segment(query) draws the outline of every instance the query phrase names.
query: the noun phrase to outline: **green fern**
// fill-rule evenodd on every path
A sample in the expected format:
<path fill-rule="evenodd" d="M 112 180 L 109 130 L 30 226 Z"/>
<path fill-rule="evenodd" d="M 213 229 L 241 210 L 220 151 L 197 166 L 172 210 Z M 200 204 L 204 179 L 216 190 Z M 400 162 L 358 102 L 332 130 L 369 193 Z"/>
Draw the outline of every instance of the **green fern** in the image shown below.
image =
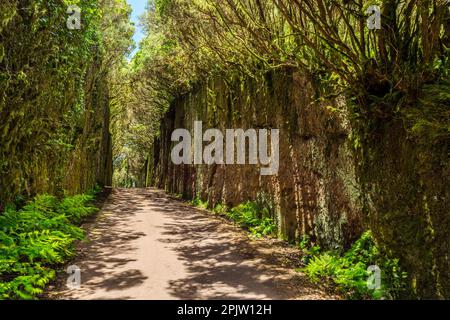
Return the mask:
<path fill-rule="evenodd" d="M 40 195 L 24 206 L 22 210 L 15 210 L 13 206 L 8 206 L 5 212 L 0 215 L 0 299 L 34 299 L 43 293 L 45 286 L 55 277 L 55 272 L 52 268 L 53 265 L 64 263 L 75 254 L 75 241 L 83 239 L 84 233 L 76 224 L 80 222 L 86 217 L 98 210 L 88 203 L 94 199 L 92 195 L 81 195 L 65 198 L 60 201 L 55 197 L 48 195 Z"/>
<path fill-rule="evenodd" d="M 94 207 L 86 204 L 93 200 L 93 196 L 89 195 L 77 195 L 72 197 L 67 197 L 62 200 L 58 207 L 58 211 L 63 212 L 67 215 L 68 219 L 73 223 L 78 223 L 85 218 L 96 212 L 98 210 Z"/>
<path fill-rule="evenodd" d="M 336 252 L 325 252 L 321 253 L 316 251 L 308 258 L 306 267 L 300 270 L 307 274 L 314 281 L 320 281 L 324 279 L 330 280 L 336 285 L 339 290 L 352 299 L 372 298 L 375 299 L 396 297 L 404 290 L 405 286 L 406 273 L 401 271 L 397 260 L 389 258 L 378 249 L 370 231 L 368 231 L 361 236 L 347 252 L 341 255 Z M 367 270 L 370 265 L 378 265 L 382 272 L 382 288 L 375 290 L 370 290 L 367 285 L 367 280 L 370 275 Z M 308 245 L 302 243 L 301 247 L 308 247 Z"/>
<path fill-rule="evenodd" d="M 225 213 L 226 217 L 227 216 L 238 224 L 242 227 L 247 229 L 256 237 L 275 235 L 277 229 L 276 225 L 274 221 L 271 217 L 263 216 L 265 215 L 256 203 L 249 201 L 238 206 Z"/>

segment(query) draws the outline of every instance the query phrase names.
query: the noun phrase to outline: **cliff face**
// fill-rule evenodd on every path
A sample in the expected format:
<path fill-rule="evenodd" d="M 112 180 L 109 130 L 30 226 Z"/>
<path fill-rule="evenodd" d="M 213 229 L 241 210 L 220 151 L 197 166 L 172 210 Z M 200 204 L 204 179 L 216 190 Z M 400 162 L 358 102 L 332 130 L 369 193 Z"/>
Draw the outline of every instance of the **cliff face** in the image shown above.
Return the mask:
<path fill-rule="evenodd" d="M 0 1 L 0 213 L 6 205 L 22 198 L 26 199 L 39 193 L 50 193 L 62 196 L 66 190 L 69 194 L 83 192 L 99 184 L 110 184 L 112 174 L 109 126 L 108 75 L 101 68 L 107 58 L 97 32 L 98 19 L 85 19 L 83 28 L 74 32 L 66 29 L 67 7 L 60 1 Z M 93 2 L 80 4 L 94 9 Z"/>
<path fill-rule="evenodd" d="M 367 215 L 368 224 L 378 243 L 400 260 L 403 267 L 408 271 L 411 290 L 415 298 L 450 299 L 450 207 L 449 198 L 450 164 L 448 156 L 448 141 L 439 143 L 425 143 L 406 134 L 403 122 L 397 120 L 383 126 L 371 142 L 369 147 L 371 157 L 358 171 L 365 195 L 364 211 Z"/>
<path fill-rule="evenodd" d="M 415 298 L 449 298 L 450 219 L 448 187 L 449 176 L 448 143 L 424 144 L 408 135 L 401 121 L 395 120 L 382 122 L 367 146 L 363 146 L 366 159 L 352 151 L 349 143 L 350 125 L 344 116 L 332 111 L 338 106 L 337 102 L 313 102 L 314 86 L 298 74 L 286 72 L 268 75 L 263 83 L 247 79 L 224 80 L 216 79 L 195 88 L 192 92 L 177 99 L 172 105 L 162 122 L 160 136 L 155 143 L 142 176 L 142 184 L 160 187 L 189 199 L 200 197 L 213 207 L 218 203 L 234 206 L 248 200 L 259 201 L 272 212 L 278 223 L 280 235 L 291 241 L 306 233 L 326 248 L 345 248 L 360 235 L 364 228 L 370 228 L 379 245 L 384 251 L 397 258 L 408 273 L 410 291 Z M 262 177 L 258 166 L 242 165 L 174 165 L 170 159 L 172 149 L 177 143 L 171 142 L 171 134 L 175 129 L 184 128 L 193 132 L 194 121 L 203 121 L 204 128 L 233 129 L 266 128 L 280 129 L 280 164 L 279 175 Z"/>
<path fill-rule="evenodd" d="M 90 93 L 85 99 L 85 105 L 86 109 L 81 122 L 82 128 L 80 135 L 76 137 L 75 147 L 73 151 L 69 156 L 65 166 L 70 175 L 66 175 L 63 181 L 64 189 L 73 194 L 82 193 L 91 188 L 97 185 L 102 186 L 112 186 L 113 167 L 112 162 L 112 137 L 110 131 L 110 101 L 108 84 L 103 77 L 98 77 L 98 66 L 93 65 L 86 82 L 86 86 L 85 90 Z"/>
<path fill-rule="evenodd" d="M 86 78 L 84 87 L 83 108 L 79 113 L 78 118 L 71 128 L 61 129 L 61 140 L 49 139 L 48 136 L 56 136 L 56 132 L 49 132 L 47 136 L 34 145 L 23 148 L 24 143 L 32 144 L 32 140 L 19 144 L 12 144 L 20 155 L 21 163 L 8 162 L 7 153 L 3 152 L 0 163 L 7 165 L 0 167 L 1 176 L 0 183 L 0 208 L 13 200 L 18 195 L 29 197 L 42 193 L 48 193 L 58 195 L 83 193 L 96 186 L 97 184 L 101 186 L 112 185 L 112 146 L 110 130 L 110 117 L 108 85 L 106 79 L 96 76 L 97 68 L 94 64 Z M 37 133 L 40 128 L 33 128 Z M 9 153 L 11 158 L 15 153 Z M 15 137 L 8 136 L 10 140 Z"/>
<path fill-rule="evenodd" d="M 182 194 L 184 198 L 191 199 L 197 197 L 207 200 L 212 208 L 219 203 L 234 206 L 249 200 L 256 200 L 268 208 L 278 222 L 280 235 L 292 241 L 307 234 L 327 248 L 344 248 L 359 236 L 362 230 L 362 219 L 358 205 L 359 192 L 356 183 L 353 161 L 347 140 L 349 132 L 348 123 L 324 106 L 334 103 L 315 104 L 310 97 L 314 94 L 312 85 L 297 73 L 287 72 L 268 75 L 263 83 L 247 79 L 236 79 L 230 82 L 216 79 L 196 88 L 193 92 L 176 100 L 162 122 L 160 138 L 155 142 L 153 151 L 147 164 L 147 174 L 143 175 L 145 185 L 154 185 L 174 193 Z M 175 144 L 170 141 L 174 129 L 183 128 L 193 132 L 194 121 L 203 121 L 203 129 L 216 128 L 223 132 L 227 129 L 280 129 L 280 168 L 277 176 L 260 176 L 260 167 L 251 165 L 174 165 L 171 160 L 171 151 Z"/>

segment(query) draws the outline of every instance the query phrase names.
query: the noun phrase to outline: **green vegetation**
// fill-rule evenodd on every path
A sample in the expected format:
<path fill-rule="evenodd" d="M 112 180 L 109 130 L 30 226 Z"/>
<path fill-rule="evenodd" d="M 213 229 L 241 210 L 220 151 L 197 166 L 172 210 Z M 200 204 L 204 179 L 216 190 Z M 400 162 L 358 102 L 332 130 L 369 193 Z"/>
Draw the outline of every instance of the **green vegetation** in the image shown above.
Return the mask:
<path fill-rule="evenodd" d="M 29 1 L 7 0 L 0 3 L 0 299 L 32 299 L 42 293 L 44 286 L 56 275 L 53 266 L 67 261 L 74 253 L 74 242 L 83 238 L 83 232 L 76 226 L 96 209 L 86 204 L 92 199 L 92 195 L 65 196 L 65 189 L 69 195 L 85 193 L 96 185 L 111 185 L 111 148 L 109 103 L 114 74 L 125 61 L 125 56 L 132 46 L 133 27 L 129 20 L 131 10 L 125 0 L 33 0 Z M 67 12 L 69 5 L 77 5 L 81 11 L 81 29 L 71 30 L 66 25 L 69 16 Z M 37 194 L 41 194 L 28 204 L 23 203 Z"/>
<path fill-rule="evenodd" d="M 228 207 L 224 205 L 219 203 L 214 207 L 213 212 L 217 215 L 225 216 L 229 210 L 229 208 Z"/>
<path fill-rule="evenodd" d="M 356 296 L 367 297 L 362 284 L 366 266 L 376 262 L 386 274 L 386 287 L 381 295 L 395 297 L 403 279 L 395 260 L 383 260 L 371 239 L 399 259 L 398 264 L 408 271 L 408 289 L 412 298 L 450 298 L 450 284 L 448 255 L 450 222 L 449 208 L 450 80 L 450 7 L 446 0 L 354 0 L 348 1 L 326 0 L 149 0 L 148 11 L 142 19 L 146 34 L 135 57 L 128 62 L 127 56 L 132 48 L 133 25 L 130 21 L 131 9 L 125 0 L 9 0 L 0 3 L 0 211 L 15 199 L 22 201 L 37 194 L 55 194 L 62 199 L 62 189 L 74 194 L 84 193 L 96 184 L 130 187 L 147 186 L 153 153 L 162 153 L 160 167 L 163 175 L 173 174 L 168 165 L 169 155 L 158 141 L 161 118 L 172 106 L 214 79 L 224 79 L 223 91 L 242 90 L 242 99 L 230 98 L 226 105 L 237 119 L 247 111 L 240 110 L 248 89 L 255 95 L 271 83 L 270 79 L 276 72 L 289 74 L 293 82 L 303 77 L 316 94 L 304 98 L 305 108 L 320 107 L 322 101 L 335 102 L 332 110 L 348 124 L 349 142 L 352 147 L 361 218 L 372 235 L 365 234 L 343 257 L 333 253 L 315 254 L 318 248 L 309 248 L 308 273 L 317 278 L 325 276 Z M 1 290 L 3 297 L 33 298 L 54 275 L 49 265 L 63 262 L 71 255 L 73 242 L 81 236 L 75 225 L 92 212 L 82 204 L 88 199 L 78 196 L 59 200 L 50 196 L 40 196 L 19 211 L 9 206 L 0 217 Z M 274 214 L 250 202 L 231 209 L 220 207 L 215 209 L 258 236 L 275 234 Z M 67 7 L 73 3 L 82 11 L 82 29 L 73 31 L 66 27 Z M 379 4 L 382 19 L 380 31 L 367 28 L 368 6 Z M 215 101 L 224 97 L 208 91 L 207 100 L 216 108 Z M 302 113 L 288 122 L 294 135 Z M 206 208 L 209 204 L 197 199 L 193 204 Z M 157 183 L 160 188 L 170 188 L 162 178 Z M 296 198 L 303 198 L 303 193 L 291 188 Z M 272 90 L 259 98 L 269 101 Z M 253 126 L 264 127 L 271 125 L 263 121 Z M 252 79 L 252 85 L 247 87 L 245 79 Z M 292 226 L 291 237 L 299 232 Z M 213 123 L 219 127 L 228 123 Z M 170 124 L 176 127 L 179 119 Z"/>
<path fill-rule="evenodd" d="M 351 299 L 392 299 L 404 297 L 407 286 L 407 273 L 402 270 L 397 259 L 391 258 L 379 249 L 370 231 L 366 231 L 352 246 L 349 250 L 344 253 L 333 251 L 324 251 L 307 236 L 303 236 L 298 244 L 302 261 L 306 265 L 300 271 L 308 275 L 312 281 L 317 282 L 329 281 L 341 293 Z M 272 217 L 265 216 L 259 205 L 255 202 L 247 202 L 231 209 L 221 204 L 217 204 L 212 211 L 217 215 L 225 216 L 243 228 L 248 230 L 257 238 L 268 236 L 277 236 L 277 227 Z M 381 288 L 369 289 L 368 280 L 373 272 L 367 269 L 371 266 L 377 266 L 381 271 Z M 197 197 L 188 203 L 202 209 L 208 209 L 208 201 L 204 201 Z"/>
<path fill-rule="evenodd" d="M 93 195 L 78 195 L 61 199 L 45 194 L 37 196 L 22 208 L 18 210 L 12 206 L 8 206 L 0 216 L 0 299 L 34 299 L 43 293 L 44 288 L 55 276 L 55 268 L 68 260 L 75 255 L 75 242 L 84 238 L 84 232 L 77 225 L 85 218 L 95 213 L 97 209 L 89 204 L 93 199 Z"/>
<path fill-rule="evenodd" d="M 247 229 L 256 237 L 268 236 L 272 236 L 276 235 L 277 229 L 276 225 L 272 217 L 264 216 L 260 208 L 256 203 L 252 202 L 246 202 L 226 212 L 225 215 L 242 227 Z"/>
<path fill-rule="evenodd" d="M 322 253 L 318 246 L 308 244 L 308 241 L 302 241 L 300 245 L 307 266 L 299 271 L 305 272 L 313 281 L 319 282 L 325 279 L 331 280 L 338 289 L 349 298 L 354 299 L 379 299 L 383 298 L 388 299 L 392 299 L 402 297 L 406 288 L 406 284 L 407 274 L 401 270 L 397 259 L 390 259 L 378 249 L 370 232 L 366 232 L 362 236 L 348 251 L 343 254 L 327 251 Z M 378 266 L 381 271 L 381 288 L 370 289 L 367 282 L 372 273 L 367 269 L 371 266 Z"/>
<path fill-rule="evenodd" d="M 298 243 L 302 261 L 306 265 L 300 271 L 308 275 L 312 281 L 317 282 L 327 280 L 343 294 L 351 299 L 392 299 L 404 297 L 407 286 L 407 273 L 402 270 L 397 259 L 391 258 L 379 249 L 370 231 L 366 231 L 352 246 L 349 250 L 342 254 L 336 251 L 324 251 L 307 236 L 303 236 Z M 257 238 L 277 235 L 277 227 L 273 218 L 267 216 L 257 203 L 249 201 L 231 209 L 221 204 L 217 204 L 212 211 L 217 215 L 225 216 L 243 228 L 248 230 Z M 381 271 L 381 288 L 369 289 L 368 280 L 373 273 L 367 269 L 371 266 L 378 266 Z M 188 203 L 202 209 L 208 209 L 208 202 L 198 197 Z"/>
<path fill-rule="evenodd" d="M 133 27 L 128 19 L 131 11 L 125 0 L 35 0 L 27 1 L 9 0 L 0 2 L 0 201 L 0 207 L 10 202 L 18 195 L 30 196 L 41 193 L 55 194 L 65 189 L 72 193 L 83 193 L 96 184 L 110 185 L 109 126 L 109 110 L 110 88 L 114 79 L 113 75 L 125 60 L 125 55 L 132 46 Z M 76 5 L 81 9 L 82 28 L 78 30 L 69 30 L 66 25 L 69 16 L 67 12 L 69 5 Z"/>
<path fill-rule="evenodd" d="M 192 204 L 191 205 L 201 209 L 207 209 L 209 205 L 208 201 L 203 201 L 201 198 L 197 197 L 188 203 Z"/>
<path fill-rule="evenodd" d="M 227 217 L 228 218 L 243 228 L 249 230 L 255 238 L 259 238 L 267 236 L 276 236 L 277 232 L 277 227 L 273 218 L 266 215 L 265 212 L 257 203 L 249 201 L 231 209 L 229 209 L 222 204 L 218 204 L 214 207 L 213 212 L 218 215 Z M 208 209 L 208 202 L 204 201 L 197 197 L 188 203 L 194 206 L 203 209 Z"/>
<path fill-rule="evenodd" d="M 152 141 L 159 136 L 159 125 L 143 114 L 153 116 L 162 114 L 172 106 L 213 79 L 225 79 L 224 91 L 238 88 L 246 83 L 243 79 L 253 79 L 251 89 L 241 87 L 241 91 L 262 89 L 272 73 L 281 72 L 303 75 L 311 82 L 315 92 L 311 99 L 318 108 L 322 101 L 334 101 L 336 116 L 345 118 L 348 124 L 360 199 L 365 226 L 381 246 L 388 248 L 408 272 L 408 286 L 412 297 L 442 298 L 450 295 L 448 252 L 450 223 L 448 193 L 449 167 L 448 152 L 450 137 L 449 125 L 450 85 L 449 79 L 450 61 L 450 8 L 447 1 L 439 0 L 416 1 L 410 0 L 347 1 L 321 0 L 293 1 L 289 0 L 166 0 L 153 2 L 144 20 L 149 37 L 143 41 L 140 51 L 133 62 L 132 79 L 138 79 L 131 102 L 144 100 L 149 113 L 142 113 L 143 104 L 136 106 L 129 133 L 140 132 L 145 126 L 153 139 L 139 139 L 131 146 L 127 144 L 128 157 L 133 164 L 135 180 L 144 183 L 142 165 L 151 163 L 148 150 L 160 152 L 161 146 L 153 149 Z M 367 9 L 376 3 L 381 11 L 381 30 L 370 30 L 367 26 Z M 230 99 L 230 108 L 237 114 L 243 111 L 233 109 L 240 103 Z M 159 180 L 160 186 L 165 187 L 164 181 Z"/>

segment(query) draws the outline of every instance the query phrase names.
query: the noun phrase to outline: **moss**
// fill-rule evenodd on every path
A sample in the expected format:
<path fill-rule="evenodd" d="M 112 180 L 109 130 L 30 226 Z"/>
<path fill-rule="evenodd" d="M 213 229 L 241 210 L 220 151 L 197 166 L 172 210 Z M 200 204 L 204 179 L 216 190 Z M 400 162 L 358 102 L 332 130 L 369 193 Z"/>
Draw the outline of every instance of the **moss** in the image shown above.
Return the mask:
<path fill-rule="evenodd" d="M 423 144 L 420 140 L 412 138 L 405 129 L 401 121 L 386 124 L 377 139 L 366 142 L 363 148 L 370 149 L 371 158 L 365 160 L 359 168 L 359 173 L 366 197 L 365 208 L 367 219 L 376 239 L 391 252 L 400 258 L 400 263 L 410 274 L 409 284 L 411 290 L 417 297 L 440 298 L 447 296 L 450 286 L 448 278 L 449 262 L 445 257 L 450 253 L 448 231 L 450 227 L 450 220 L 447 182 L 449 178 L 449 163 L 442 162 L 440 158 L 447 148 L 445 144 Z"/>

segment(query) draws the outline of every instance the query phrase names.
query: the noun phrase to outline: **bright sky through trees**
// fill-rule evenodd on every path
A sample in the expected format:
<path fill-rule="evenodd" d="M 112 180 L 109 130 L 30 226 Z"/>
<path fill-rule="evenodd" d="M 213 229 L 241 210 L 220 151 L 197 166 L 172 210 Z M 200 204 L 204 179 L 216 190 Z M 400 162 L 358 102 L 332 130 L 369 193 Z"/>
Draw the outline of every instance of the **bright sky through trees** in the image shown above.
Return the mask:
<path fill-rule="evenodd" d="M 132 15 L 132 20 L 135 24 L 136 25 L 136 29 L 135 34 L 133 38 L 137 46 L 138 46 L 144 35 L 143 31 L 139 24 L 139 16 L 141 16 L 144 12 L 145 14 L 145 9 L 147 4 L 147 0 L 127 0 L 127 2 L 131 5 L 133 10 Z M 136 49 L 132 52 L 132 56 L 138 51 L 138 47 L 136 47 Z"/>

